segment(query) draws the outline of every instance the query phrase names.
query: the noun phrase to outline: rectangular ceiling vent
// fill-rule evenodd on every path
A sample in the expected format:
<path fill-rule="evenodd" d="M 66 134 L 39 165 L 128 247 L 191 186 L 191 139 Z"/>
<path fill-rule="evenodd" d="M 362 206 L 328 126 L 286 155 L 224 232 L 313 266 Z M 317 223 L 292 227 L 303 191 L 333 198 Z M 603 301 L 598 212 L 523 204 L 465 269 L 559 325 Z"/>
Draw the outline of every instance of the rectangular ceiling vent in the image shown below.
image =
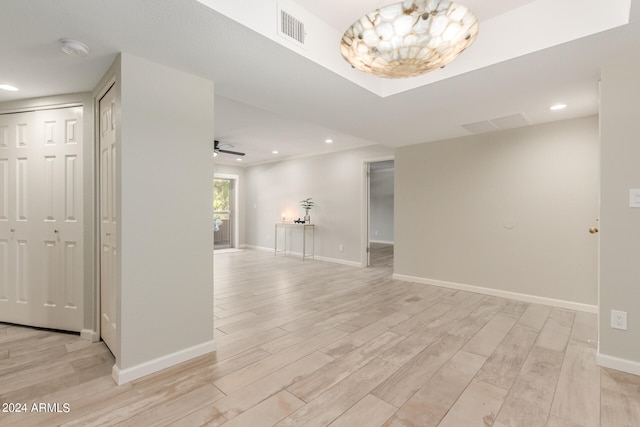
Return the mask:
<path fill-rule="evenodd" d="M 519 114 L 515 114 L 503 117 L 492 119 L 491 122 L 500 129 L 504 130 L 527 126 L 530 125 L 530 122 L 526 116 L 522 113 L 517 113 Z"/>
<path fill-rule="evenodd" d="M 489 132 L 499 130 L 495 125 L 490 122 L 492 121 L 484 120 L 486 121 L 474 122 L 475 123 L 462 124 L 461 127 L 474 134 L 481 133 Z"/>
<path fill-rule="evenodd" d="M 279 22 L 278 31 L 280 35 L 289 40 L 294 42 L 300 46 L 304 46 L 305 38 L 305 24 L 285 11 L 281 9 L 279 11 Z"/>
<path fill-rule="evenodd" d="M 490 132 L 500 130 L 512 129 L 525 126 L 530 125 L 529 119 L 522 113 L 519 113 L 508 116 L 477 122 L 459 125 L 473 134 Z"/>

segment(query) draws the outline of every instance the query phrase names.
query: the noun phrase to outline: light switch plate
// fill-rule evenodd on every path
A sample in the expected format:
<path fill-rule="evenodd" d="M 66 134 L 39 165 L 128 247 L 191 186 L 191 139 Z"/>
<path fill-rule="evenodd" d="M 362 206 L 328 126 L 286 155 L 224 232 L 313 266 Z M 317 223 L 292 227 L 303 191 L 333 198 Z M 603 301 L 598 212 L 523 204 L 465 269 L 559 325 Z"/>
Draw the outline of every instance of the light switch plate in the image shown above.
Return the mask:
<path fill-rule="evenodd" d="M 640 189 L 630 189 L 629 194 L 630 194 L 629 203 L 629 207 L 634 208 L 640 208 Z"/>

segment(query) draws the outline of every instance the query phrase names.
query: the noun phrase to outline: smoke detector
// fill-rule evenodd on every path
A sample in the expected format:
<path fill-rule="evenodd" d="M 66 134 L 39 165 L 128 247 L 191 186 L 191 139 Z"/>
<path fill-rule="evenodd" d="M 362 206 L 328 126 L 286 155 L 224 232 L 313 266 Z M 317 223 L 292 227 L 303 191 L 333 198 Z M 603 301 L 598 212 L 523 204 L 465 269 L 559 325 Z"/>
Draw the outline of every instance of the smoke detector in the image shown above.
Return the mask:
<path fill-rule="evenodd" d="M 88 55 L 89 51 L 89 47 L 85 44 L 79 41 L 66 38 L 62 38 L 64 39 L 60 39 L 61 47 L 62 51 L 68 55 L 73 56 L 84 57 Z"/>

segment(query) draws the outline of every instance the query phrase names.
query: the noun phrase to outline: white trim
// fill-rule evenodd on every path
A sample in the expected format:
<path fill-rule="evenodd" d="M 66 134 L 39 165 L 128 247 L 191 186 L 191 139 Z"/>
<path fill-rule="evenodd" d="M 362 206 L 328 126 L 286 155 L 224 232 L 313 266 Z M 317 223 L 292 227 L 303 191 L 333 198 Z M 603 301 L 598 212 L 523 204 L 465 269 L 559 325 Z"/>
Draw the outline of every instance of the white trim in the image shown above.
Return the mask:
<path fill-rule="evenodd" d="M 328 262 L 345 265 L 353 267 L 362 268 L 362 266 L 361 262 L 352 261 L 339 259 L 323 257 L 321 256 L 315 256 L 315 259 L 321 261 Z"/>
<path fill-rule="evenodd" d="M 105 75 L 105 78 L 108 74 L 109 76 L 105 81 L 104 79 L 104 84 L 97 86 L 94 90 L 94 94 L 95 94 L 94 98 L 96 107 L 99 107 L 99 102 L 106 94 L 111 88 L 113 86 L 116 84 L 117 80 L 116 72 L 109 69 Z"/>
<path fill-rule="evenodd" d="M 309 257 L 305 258 L 305 261 L 311 261 L 316 260 L 325 262 L 329 262 L 339 264 L 361 268 L 362 266 L 360 262 L 333 258 L 324 257 L 316 255 L 310 259 Z M 244 245 L 245 248 L 250 249 L 274 253 L 274 248 L 263 247 L 248 245 Z M 288 256 L 294 259 L 302 260 L 302 254 L 297 252 L 288 252 Z M 280 256 L 284 256 L 284 254 L 280 253 Z"/>
<path fill-rule="evenodd" d="M 386 155 L 377 157 L 363 159 L 364 164 L 365 163 L 377 163 L 385 161 L 394 160 L 395 162 L 395 154 L 390 154 Z"/>
<path fill-rule="evenodd" d="M 393 274 L 392 279 L 430 285 L 453 289 L 466 291 L 505 298 L 526 302 L 546 305 L 578 311 L 590 313 L 598 313 L 598 306 L 569 301 L 508 291 L 466 284 L 462 284 L 432 279 L 402 275 L 398 274 Z"/>
<path fill-rule="evenodd" d="M 389 244 L 394 244 L 394 241 L 378 240 L 370 240 L 370 243 L 374 243 Z"/>
<path fill-rule="evenodd" d="M 112 369 L 112 377 L 118 385 L 121 385 L 137 379 L 176 365 L 200 356 L 216 351 L 216 344 L 214 340 L 206 342 L 177 352 L 151 360 L 129 368 L 121 370 L 116 364 Z"/>
<path fill-rule="evenodd" d="M 82 329 L 80 333 L 80 335 L 81 339 L 86 340 L 93 342 L 97 342 L 100 340 L 100 336 L 99 332 L 94 330 L 88 329 Z"/>
<path fill-rule="evenodd" d="M 370 162 L 363 159 L 361 169 L 361 199 L 360 240 L 360 249 L 361 267 L 365 268 L 369 267 L 370 259 L 370 254 L 368 249 L 369 245 L 369 238 L 370 194 Z"/>
<path fill-rule="evenodd" d="M 597 365 L 636 375 L 640 375 L 640 362 L 630 360 L 602 354 L 598 351 L 596 355 L 596 361 Z"/>
<path fill-rule="evenodd" d="M 274 248 L 264 247 L 249 245 L 245 244 L 244 247 L 244 248 L 249 249 L 263 251 L 267 252 L 267 251 L 272 253 L 274 252 Z"/>
<path fill-rule="evenodd" d="M 4 110 L 0 110 L 0 114 L 10 114 L 28 112 L 40 111 L 47 110 L 60 109 L 74 107 L 83 107 L 83 102 L 71 102 L 69 103 L 53 104 L 41 105 L 29 107 L 17 108 Z"/>
<path fill-rule="evenodd" d="M 379 173 L 394 172 L 395 168 L 393 167 L 388 167 L 390 168 L 375 169 L 370 171 L 370 173 Z"/>

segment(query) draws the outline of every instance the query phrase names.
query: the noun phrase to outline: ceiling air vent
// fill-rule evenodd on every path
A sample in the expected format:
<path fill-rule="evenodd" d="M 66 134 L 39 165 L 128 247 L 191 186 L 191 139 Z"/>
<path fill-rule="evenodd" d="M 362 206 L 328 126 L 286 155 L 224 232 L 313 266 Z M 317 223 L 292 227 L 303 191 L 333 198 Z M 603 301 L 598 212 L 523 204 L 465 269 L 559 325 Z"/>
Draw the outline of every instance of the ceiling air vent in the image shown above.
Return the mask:
<path fill-rule="evenodd" d="M 305 32 L 304 23 L 300 21 L 285 11 L 281 9 L 279 11 L 279 34 L 289 40 L 292 41 L 301 46 L 304 46 Z"/>
<path fill-rule="evenodd" d="M 498 128 L 488 120 L 483 121 L 475 122 L 474 123 L 462 124 L 461 127 L 472 133 L 483 133 L 498 130 Z"/>
<path fill-rule="evenodd" d="M 492 119 L 491 121 L 494 125 L 500 129 L 511 129 L 530 125 L 530 122 L 526 116 L 521 113 L 508 116 Z"/>
<path fill-rule="evenodd" d="M 526 116 L 522 113 L 513 114 L 513 115 L 476 122 L 459 125 L 471 133 L 482 133 L 500 130 L 512 129 L 525 126 L 530 125 L 530 122 Z"/>

